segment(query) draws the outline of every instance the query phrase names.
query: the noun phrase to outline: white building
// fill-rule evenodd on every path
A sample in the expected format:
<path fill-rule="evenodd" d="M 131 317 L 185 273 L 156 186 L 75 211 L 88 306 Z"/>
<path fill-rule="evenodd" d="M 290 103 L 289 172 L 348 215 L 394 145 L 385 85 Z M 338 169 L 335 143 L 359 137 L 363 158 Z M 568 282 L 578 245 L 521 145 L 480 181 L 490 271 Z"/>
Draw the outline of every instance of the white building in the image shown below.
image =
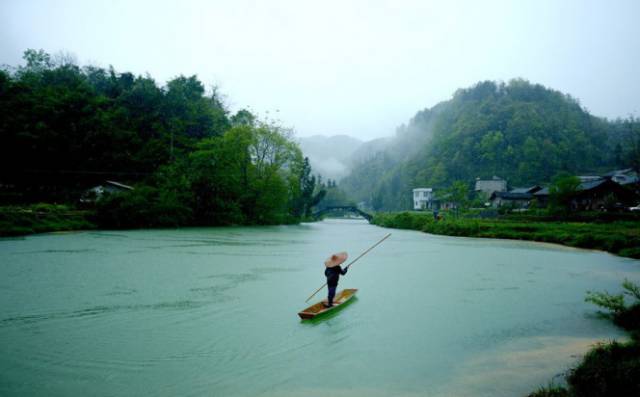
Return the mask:
<path fill-rule="evenodd" d="M 413 196 L 414 210 L 434 209 L 434 203 L 433 188 L 417 188 L 413 190 Z"/>

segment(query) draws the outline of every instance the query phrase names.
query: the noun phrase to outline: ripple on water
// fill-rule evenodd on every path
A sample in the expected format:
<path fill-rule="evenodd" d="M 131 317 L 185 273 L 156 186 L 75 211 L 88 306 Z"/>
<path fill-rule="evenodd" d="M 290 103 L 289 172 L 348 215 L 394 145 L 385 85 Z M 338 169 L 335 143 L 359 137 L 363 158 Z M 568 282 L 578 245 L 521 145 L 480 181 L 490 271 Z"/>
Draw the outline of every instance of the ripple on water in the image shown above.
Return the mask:
<path fill-rule="evenodd" d="M 16 324 L 31 324 L 45 321 L 63 319 L 69 319 L 100 316 L 102 315 L 125 311 L 134 311 L 157 310 L 161 311 L 170 310 L 176 310 L 181 311 L 195 309 L 208 305 L 210 302 L 204 301 L 182 300 L 175 301 L 161 302 L 153 304 L 108 305 L 98 306 L 71 311 L 65 311 L 42 313 L 11 317 L 0 319 L 0 327 L 7 327 Z"/>
<path fill-rule="evenodd" d="M 300 322 L 295 314 L 322 275 L 317 267 L 333 248 L 343 247 L 355 255 L 369 247 L 383 231 L 367 224 L 322 222 L 304 227 L 94 232 L 3 241 L 2 252 L 55 250 L 37 255 L 14 256 L 0 270 L 0 280 L 8 288 L 0 290 L 0 335 L 3 357 L 0 361 L 0 395 L 226 395 L 317 396 L 388 395 L 523 395 L 537 387 L 521 386 L 529 380 L 545 383 L 553 376 L 537 371 L 540 365 L 561 371 L 564 360 L 552 354 L 562 347 L 534 340 L 541 335 L 560 340 L 558 335 L 618 335 L 595 319 L 583 319 L 585 311 L 596 312 L 582 301 L 586 290 L 618 287 L 630 267 L 620 259 L 605 255 L 579 255 L 559 250 L 531 250 L 528 243 L 511 249 L 506 260 L 501 245 L 470 239 L 436 238 L 412 231 L 393 231 L 394 236 L 363 260 L 363 266 L 345 279 L 345 285 L 363 290 L 351 305 L 316 322 Z M 494 372 L 505 379 L 518 367 L 513 393 L 497 390 Z M 44 257 L 51 260 L 51 266 L 40 266 Z M 207 261 L 195 254 L 212 255 Z M 528 261 L 510 261 L 517 256 Z"/>

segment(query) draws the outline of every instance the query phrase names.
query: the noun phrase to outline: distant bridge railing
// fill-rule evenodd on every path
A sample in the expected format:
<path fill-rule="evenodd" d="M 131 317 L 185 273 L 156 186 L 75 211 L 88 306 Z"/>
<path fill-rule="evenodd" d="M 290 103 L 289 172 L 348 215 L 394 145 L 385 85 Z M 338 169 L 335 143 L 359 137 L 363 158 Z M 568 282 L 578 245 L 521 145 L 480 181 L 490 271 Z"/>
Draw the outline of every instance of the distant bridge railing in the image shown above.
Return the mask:
<path fill-rule="evenodd" d="M 346 211 L 355 213 L 361 216 L 370 222 L 374 216 L 357 208 L 357 207 L 353 206 L 334 206 L 332 207 L 327 207 L 317 212 L 313 213 L 313 217 L 317 219 L 324 215 L 324 214 L 338 210 L 342 211 Z"/>

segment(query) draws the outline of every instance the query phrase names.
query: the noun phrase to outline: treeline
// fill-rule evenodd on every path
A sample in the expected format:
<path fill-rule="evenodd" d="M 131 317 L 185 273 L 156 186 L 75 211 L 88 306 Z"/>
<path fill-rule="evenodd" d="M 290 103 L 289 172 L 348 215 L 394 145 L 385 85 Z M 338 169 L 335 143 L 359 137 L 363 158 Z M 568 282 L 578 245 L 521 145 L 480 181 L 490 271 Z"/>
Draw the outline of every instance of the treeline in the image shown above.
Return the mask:
<path fill-rule="evenodd" d="M 450 100 L 419 112 L 407 125 L 400 127 L 394 140 L 385 151 L 355 167 L 350 176 L 341 181 L 341 187 L 357 201 L 368 201 L 375 209 L 394 210 L 411 208 L 411 188 L 420 187 L 447 188 L 457 180 L 471 187 L 477 177 L 488 179 L 495 175 L 507 179 L 511 186 L 524 186 L 549 182 L 553 176 L 563 172 L 575 175 L 581 173 L 594 173 L 619 168 L 633 167 L 640 171 L 640 120 L 631 117 L 625 120 L 610 121 L 593 116 L 570 96 L 524 80 L 513 80 L 508 83 L 482 82 L 470 88 L 458 90 Z"/>
<path fill-rule="evenodd" d="M 56 60 L 43 51 L 27 50 L 24 57 L 26 66 L 0 71 L 0 199 L 3 204 L 38 202 L 76 203 L 84 190 L 108 179 L 134 185 L 134 191 L 104 197 L 97 203 L 99 225 L 121 227 L 175 225 L 265 224 L 297 221 L 308 215 L 321 194 L 309 166 L 288 130 L 272 122 L 261 121 L 245 109 L 230 115 L 216 89 L 207 90 L 196 76 L 178 76 L 160 87 L 151 76 L 139 76 L 91 66 L 81 67 L 64 59 Z"/>

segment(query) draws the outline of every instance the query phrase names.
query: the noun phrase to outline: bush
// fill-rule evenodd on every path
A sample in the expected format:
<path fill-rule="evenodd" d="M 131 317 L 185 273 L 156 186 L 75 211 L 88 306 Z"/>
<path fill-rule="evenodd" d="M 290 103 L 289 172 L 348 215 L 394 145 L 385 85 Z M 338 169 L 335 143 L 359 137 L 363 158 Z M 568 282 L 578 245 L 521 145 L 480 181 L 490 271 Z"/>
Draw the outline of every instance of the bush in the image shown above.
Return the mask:
<path fill-rule="evenodd" d="M 571 395 L 567 389 L 563 387 L 559 386 L 549 385 L 551 386 L 541 388 L 535 392 L 531 393 L 526 397 L 570 397 Z"/>
<path fill-rule="evenodd" d="M 596 347 L 587 354 L 580 365 L 572 370 L 567 380 L 574 395 L 588 397 L 617 396 L 640 396 L 640 345 L 633 341 L 628 343 L 621 343 L 615 341 Z"/>
<path fill-rule="evenodd" d="M 70 230 L 91 229 L 96 227 L 86 218 L 91 214 L 86 211 L 78 211 L 68 206 L 63 205 L 43 204 L 41 203 L 28 206 L 14 206 L 0 207 L 0 236 L 13 236 L 54 231 L 63 231 Z"/>
<path fill-rule="evenodd" d="M 191 217 L 191 211 L 188 207 L 181 203 L 172 195 L 149 186 L 141 186 L 132 191 L 112 194 L 105 196 L 97 202 L 96 222 L 102 227 L 113 228 L 168 227 L 175 227 L 188 224 Z"/>

